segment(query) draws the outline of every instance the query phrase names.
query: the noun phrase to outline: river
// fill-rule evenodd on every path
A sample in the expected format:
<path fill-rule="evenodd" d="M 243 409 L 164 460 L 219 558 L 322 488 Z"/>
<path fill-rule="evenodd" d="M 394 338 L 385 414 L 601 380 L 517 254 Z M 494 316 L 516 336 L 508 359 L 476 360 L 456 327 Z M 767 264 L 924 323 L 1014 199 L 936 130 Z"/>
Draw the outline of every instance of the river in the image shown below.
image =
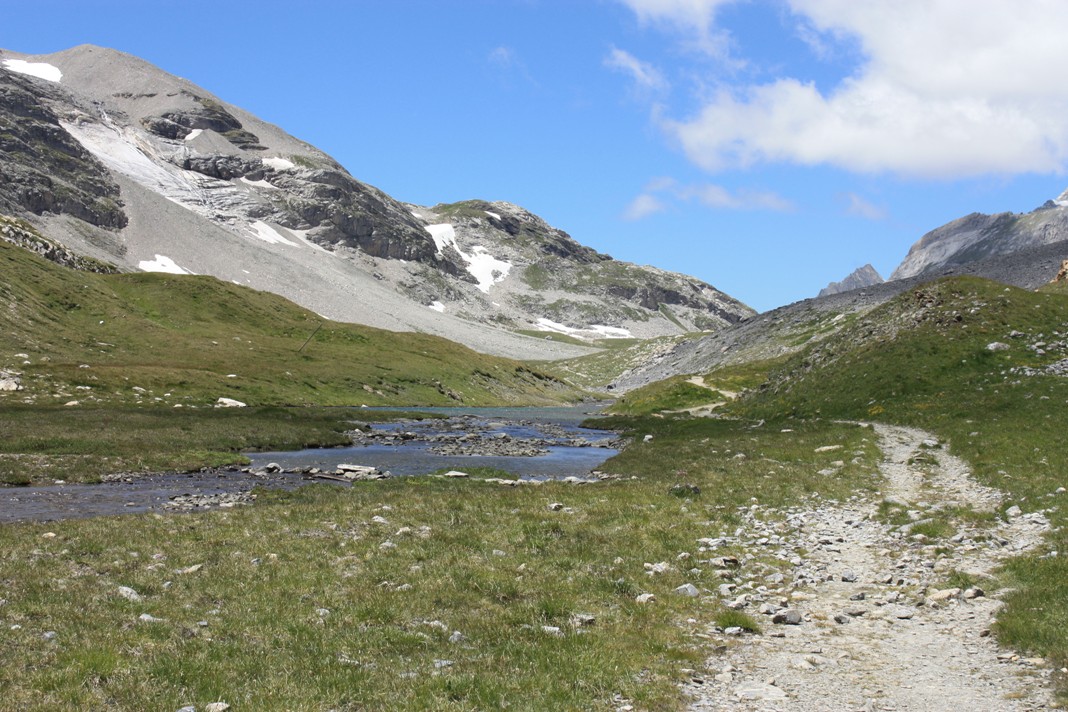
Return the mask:
<path fill-rule="evenodd" d="M 301 451 L 249 453 L 251 467 L 228 468 L 196 473 L 162 473 L 137 475 L 98 484 L 67 484 L 38 487 L 0 488 L 0 522 L 42 521 L 156 511 L 165 512 L 199 511 L 250 503 L 255 488 L 291 489 L 323 479 L 308 478 L 308 471 L 332 472 L 340 464 L 357 464 L 377 468 L 394 476 L 416 476 L 444 469 L 495 468 L 524 479 L 557 479 L 586 476 L 617 452 L 615 432 L 579 428 L 579 424 L 598 412 L 590 408 L 422 408 L 418 410 L 438 417 L 378 423 L 361 423 L 351 447 L 306 449 Z"/>

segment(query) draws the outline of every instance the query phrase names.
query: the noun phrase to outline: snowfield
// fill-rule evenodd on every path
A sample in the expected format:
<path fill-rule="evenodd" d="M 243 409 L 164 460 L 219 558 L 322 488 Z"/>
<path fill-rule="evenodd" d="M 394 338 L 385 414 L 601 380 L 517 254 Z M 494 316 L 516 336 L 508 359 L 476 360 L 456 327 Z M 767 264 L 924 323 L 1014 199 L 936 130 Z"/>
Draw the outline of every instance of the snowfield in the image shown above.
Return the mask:
<path fill-rule="evenodd" d="M 509 262 L 494 257 L 488 253 L 484 246 L 474 246 L 469 254 L 460 249 L 456 241 L 455 228 L 450 224 L 437 224 L 426 226 L 427 231 L 431 234 L 439 253 L 443 252 L 446 248 L 451 247 L 460 255 L 467 264 L 467 270 L 478 282 L 477 287 L 485 293 L 489 293 L 490 287 L 507 277 L 513 265 Z"/>
<path fill-rule="evenodd" d="M 291 170 L 295 168 L 295 164 L 287 159 L 279 157 L 268 157 L 262 159 L 262 163 L 275 170 Z"/>
<path fill-rule="evenodd" d="M 633 338 L 633 334 L 628 329 L 603 325 L 591 325 L 581 329 L 573 328 L 541 317 L 537 322 L 538 328 L 543 331 L 557 333 L 582 339 L 586 339 L 592 336 L 603 338 Z"/>
<path fill-rule="evenodd" d="M 36 77 L 42 79 L 53 82 L 60 82 L 63 73 L 56 67 L 47 63 L 36 63 L 18 59 L 4 59 L 3 66 L 10 71 Z"/>
<path fill-rule="evenodd" d="M 270 244 L 284 244 L 289 246 L 298 247 L 298 244 L 288 239 L 281 234 L 273 227 L 262 221 L 255 221 L 249 225 L 249 230 L 253 236 Z"/>
<path fill-rule="evenodd" d="M 138 266 L 142 271 L 176 274 L 186 274 L 190 275 L 194 273 L 178 266 L 171 258 L 164 255 L 156 254 L 154 260 L 139 261 Z"/>

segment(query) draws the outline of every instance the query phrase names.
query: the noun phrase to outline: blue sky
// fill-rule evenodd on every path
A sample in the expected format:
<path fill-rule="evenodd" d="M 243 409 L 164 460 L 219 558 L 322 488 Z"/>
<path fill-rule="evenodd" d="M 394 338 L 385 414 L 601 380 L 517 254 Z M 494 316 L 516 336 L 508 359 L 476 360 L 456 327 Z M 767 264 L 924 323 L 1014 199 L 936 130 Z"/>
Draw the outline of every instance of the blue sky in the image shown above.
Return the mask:
<path fill-rule="evenodd" d="M 803 298 L 869 261 L 886 277 L 922 233 L 970 212 L 1029 211 L 1068 187 L 1068 85 L 1062 79 L 1068 60 L 1068 3 L 1052 0 L 978 3 L 970 0 L 375 0 L 283 2 L 135 2 L 119 0 L 39 0 L 5 4 L 0 46 L 23 53 L 49 53 L 87 42 L 137 55 L 275 123 L 333 155 L 354 175 L 404 201 L 429 205 L 472 198 L 515 201 L 581 241 L 614 257 L 695 275 L 762 311 Z"/>

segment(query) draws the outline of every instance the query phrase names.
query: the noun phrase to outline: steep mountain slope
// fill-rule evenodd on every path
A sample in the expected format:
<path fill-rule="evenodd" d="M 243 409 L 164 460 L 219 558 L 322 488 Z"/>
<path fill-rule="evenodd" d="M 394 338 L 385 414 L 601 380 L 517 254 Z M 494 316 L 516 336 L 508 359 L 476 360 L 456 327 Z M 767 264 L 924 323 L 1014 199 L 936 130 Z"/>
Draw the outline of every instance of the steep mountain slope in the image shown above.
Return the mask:
<path fill-rule="evenodd" d="M 1035 210 L 1028 213 L 1016 214 L 1007 212 L 994 215 L 972 213 L 929 232 L 913 245 L 905 259 L 892 273 L 890 279 L 902 279 L 1000 256 L 1004 256 L 1068 240 L 1068 190 L 1055 200 L 1050 200 Z"/>
<path fill-rule="evenodd" d="M 582 246 L 521 208 L 503 203 L 470 202 L 429 208 L 407 205 L 356 179 L 326 154 L 195 86 L 128 54 L 86 45 L 43 57 L 0 52 L 0 211 L 29 219 L 44 232 L 75 251 L 132 270 L 203 274 L 278 293 L 329 318 L 385 328 L 438 334 L 484 352 L 520 358 L 556 359 L 588 353 L 596 338 L 647 337 L 720 327 L 752 315 L 751 309 L 698 280 L 616 261 Z"/>

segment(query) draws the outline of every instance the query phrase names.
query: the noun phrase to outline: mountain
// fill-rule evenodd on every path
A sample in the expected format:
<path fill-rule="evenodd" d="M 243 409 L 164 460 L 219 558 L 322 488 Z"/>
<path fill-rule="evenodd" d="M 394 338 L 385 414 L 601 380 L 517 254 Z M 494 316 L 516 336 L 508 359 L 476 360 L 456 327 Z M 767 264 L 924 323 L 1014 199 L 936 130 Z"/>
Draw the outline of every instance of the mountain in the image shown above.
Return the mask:
<path fill-rule="evenodd" d="M 849 291 L 855 289 L 864 288 L 883 283 L 883 279 L 870 263 L 855 270 L 843 280 L 838 282 L 832 282 L 819 292 L 818 296 L 822 297 Z"/>
<path fill-rule="evenodd" d="M 260 292 L 208 277 L 142 273 L 117 274 L 86 258 L 73 257 L 72 268 L 56 265 L 68 256 L 23 221 L 0 216 L 0 311 L 0 330 L 6 335 L 0 347 L 0 404 L 11 406 L 75 404 L 85 406 L 211 407 L 221 396 L 252 405 L 496 405 L 570 402 L 581 397 L 573 388 L 529 365 L 476 352 L 440 337 L 384 331 L 354 324 L 324 323 L 317 315 L 269 292 Z"/>
<path fill-rule="evenodd" d="M 116 265 L 121 270 L 202 274 L 277 293 L 328 318 L 398 331 L 418 331 L 442 336 L 486 353 L 526 359 L 555 359 L 589 353 L 601 338 L 643 338 L 719 328 L 752 316 L 752 309 L 695 278 L 622 262 L 590 249 L 520 207 L 504 202 L 475 201 L 424 207 L 404 203 L 355 178 L 327 154 L 186 81 L 122 52 L 85 45 L 50 55 L 30 56 L 0 50 L 0 212 L 29 220 L 41 232 L 76 253 Z"/>
<path fill-rule="evenodd" d="M 902 279 L 968 264 L 973 262 L 1026 252 L 1068 240 L 1068 190 L 1054 200 L 1049 200 L 1034 211 L 1019 214 L 1007 212 L 994 215 L 973 213 L 930 231 L 911 247 L 905 259 L 890 276 L 891 280 Z M 1063 251 L 1068 254 L 1068 246 Z"/>

